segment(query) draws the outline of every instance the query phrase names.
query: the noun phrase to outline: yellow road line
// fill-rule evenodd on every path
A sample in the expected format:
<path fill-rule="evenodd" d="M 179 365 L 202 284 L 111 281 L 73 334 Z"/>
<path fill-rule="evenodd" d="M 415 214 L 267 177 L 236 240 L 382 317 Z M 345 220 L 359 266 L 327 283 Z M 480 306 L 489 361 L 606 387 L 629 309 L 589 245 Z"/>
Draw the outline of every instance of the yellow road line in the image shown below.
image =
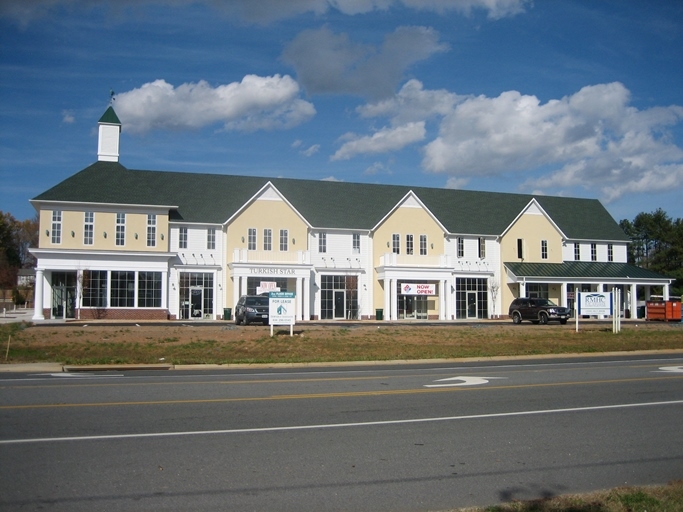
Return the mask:
<path fill-rule="evenodd" d="M 365 397 L 418 394 L 474 391 L 505 390 L 550 387 L 589 385 L 655 381 L 678 379 L 683 379 L 683 376 L 668 376 L 642 378 L 550 383 L 491 386 L 461 387 L 425 388 L 397 390 L 376 390 L 332 393 L 311 393 L 292 395 L 273 395 L 261 397 L 220 398 L 210 399 L 194 399 L 112 402 L 40 404 L 8 405 L 0 406 L 0 410 L 15 410 L 57 408 L 106 407 L 152 405 L 170 405 L 245 402 L 331 398 Z"/>

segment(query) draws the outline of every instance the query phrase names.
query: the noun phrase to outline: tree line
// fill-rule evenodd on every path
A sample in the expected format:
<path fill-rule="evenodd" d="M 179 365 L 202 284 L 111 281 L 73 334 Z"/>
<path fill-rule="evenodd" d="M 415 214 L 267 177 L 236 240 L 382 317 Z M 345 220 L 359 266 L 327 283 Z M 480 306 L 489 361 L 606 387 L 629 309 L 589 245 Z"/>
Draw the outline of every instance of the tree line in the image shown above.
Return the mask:
<path fill-rule="evenodd" d="M 639 213 L 632 222 L 626 219 L 620 221 L 619 225 L 631 240 L 628 249 L 628 262 L 633 264 L 676 279 L 671 288 L 671 295 L 678 296 L 683 295 L 683 218 L 672 219 L 661 208 L 651 213 Z"/>
<path fill-rule="evenodd" d="M 35 267 L 35 258 L 29 252 L 29 248 L 38 246 L 39 219 L 37 215 L 31 219 L 20 221 L 16 219 L 9 213 L 0 211 L 0 288 L 15 290 L 17 286 L 17 277 L 19 269 Z"/>

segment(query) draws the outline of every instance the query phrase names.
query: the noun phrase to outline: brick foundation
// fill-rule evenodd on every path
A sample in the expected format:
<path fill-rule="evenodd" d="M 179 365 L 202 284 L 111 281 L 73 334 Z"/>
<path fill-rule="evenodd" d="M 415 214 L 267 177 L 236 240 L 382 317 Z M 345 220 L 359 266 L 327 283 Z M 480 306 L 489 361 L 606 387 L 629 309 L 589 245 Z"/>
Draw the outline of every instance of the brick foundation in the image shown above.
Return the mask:
<path fill-rule="evenodd" d="M 89 309 L 80 309 L 80 318 L 82 320 L 145 320 L 169 320 L 169 312 L 165 309 Z M 77 310 L 75 318 L 79 318 Z"/>

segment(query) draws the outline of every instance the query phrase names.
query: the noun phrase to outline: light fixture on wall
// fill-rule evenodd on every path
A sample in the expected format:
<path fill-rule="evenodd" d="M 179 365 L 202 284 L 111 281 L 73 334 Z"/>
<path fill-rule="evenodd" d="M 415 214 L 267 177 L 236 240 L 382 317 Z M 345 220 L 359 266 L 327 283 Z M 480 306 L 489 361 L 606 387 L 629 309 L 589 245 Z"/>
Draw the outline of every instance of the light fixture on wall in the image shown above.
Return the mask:
<path fill-rule="evenodd" d="M 431 249 L 434 249 L 434 245 L 435 244 L 431 243 Z"/>
<path fill-rule="evenodd" d="M 292 244 L 295 245 L 295 242 L 296 244 L 294 237 L 292 240 Z"/>
<path fill-rule="evenodd" d="M 107 236 L 107 232 L 103 232 L 103 236 L 106 240 Z"/>
<path fill-rule="evenodd" d="M 165 239 L 163 238 L 165 238 L 163 233 L 162 232 L 160 236 L 162 241 Z"/>
<path fill-rule="evenodd" d="M 387 248 L 391 247 L 390 246 L 390 242 L 388 240 L 387 242 Z"/>
<path fill-rule="evenodd" d="M 243 235 L 241 238 L 241 242 L 244 243 L 245 241 L 245 239 Z"/>
<path fill-rule="evenodd" d="M 45 232 L 46 236 L 49 236 L 49 230 L 46 229 Z"/>
<path fill-rule="evenodd" d="M 75 236 L 75 232 L 73 231 L 71 231 L 71 235 L 73 239 Z"/>
<path fill-rule="evenodd" d="M 134 237 L 137 241 L 138 237 L 138 233 L 135 233 L 134 236 Z"/>

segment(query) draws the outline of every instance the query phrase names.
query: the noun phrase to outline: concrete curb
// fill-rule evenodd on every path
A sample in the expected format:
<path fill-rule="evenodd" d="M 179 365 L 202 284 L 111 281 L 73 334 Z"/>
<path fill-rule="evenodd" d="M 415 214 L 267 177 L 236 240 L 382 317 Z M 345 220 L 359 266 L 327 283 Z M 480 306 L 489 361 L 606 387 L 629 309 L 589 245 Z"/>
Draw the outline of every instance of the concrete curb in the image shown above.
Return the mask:
<path fill-rule="evenodd" d="M 293 363 L 192 364 L 179 365 L 167 364 L 64 365 L 57 363 L 42 363 L 0 364 L 0 372 L 49 373 L 62 373 L 117 371 L 167 371 L 171 370 L 184 371 L 213 370 L 248 369 L 261 369 L 326 368 L 358 366 L 378 366 L 424 364 L 443 364 L 527 360 L 539 360 L 559 358 L 577 359 L 594 357 L 655 355 L 660 354 L 683 354 L 683 349 L 661 349 L 663 350 L 617 351 L 598 353 L 569 353 L 551 354 L 483 357 L 441 359 L 405 360 L 367 361 L 349 361 Z"/>
<path fill-rule="evenodd" d="M 99 365 L 65 365 L 62 367 L 64 372 L 74 373 L 75 372 L 115 371 L 130 371 L 135 370 L 139 371 L 150 370 L 170 370 L 174 368 L 174 366 L 169 364 L 113 364 L 111 365 L 101 364 Z"/>

